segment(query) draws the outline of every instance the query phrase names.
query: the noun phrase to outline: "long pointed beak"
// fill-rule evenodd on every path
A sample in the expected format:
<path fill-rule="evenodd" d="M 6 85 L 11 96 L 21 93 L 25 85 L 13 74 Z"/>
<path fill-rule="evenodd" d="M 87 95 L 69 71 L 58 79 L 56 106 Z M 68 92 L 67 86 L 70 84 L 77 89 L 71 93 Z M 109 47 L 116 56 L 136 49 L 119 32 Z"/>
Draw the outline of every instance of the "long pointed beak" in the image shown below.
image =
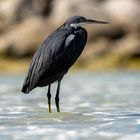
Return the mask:
<path fill-rule="evenodd" d="M 86 23 L 92 24 L 96 23 L 94 24 L 109 24 L 109 22 L 104 21 L 100 21 L 89 19 L 87 19 Z"/>

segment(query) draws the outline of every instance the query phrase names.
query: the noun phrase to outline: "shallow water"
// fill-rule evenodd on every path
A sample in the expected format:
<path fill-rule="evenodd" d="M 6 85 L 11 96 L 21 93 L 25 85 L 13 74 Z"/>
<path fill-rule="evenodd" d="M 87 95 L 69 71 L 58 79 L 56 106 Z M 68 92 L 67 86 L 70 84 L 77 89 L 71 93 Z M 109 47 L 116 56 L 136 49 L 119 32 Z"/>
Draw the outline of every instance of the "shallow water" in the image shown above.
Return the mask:
<path fill-rule="evenodd" d="M 61 113 L 56 113 L 54 102 L 55 91 L 56 89 L 56 84 L 53 85 L 52 90 L 52 113 L 49 114 L 47 111 L 47 103 L 46 96 L 47 88 L 39 88 L 33 91 L 27 95 L 20 93 L 21 88 L 24 77 L 23 75 L 0 75 L 0 80 L 0 139 L 5 140 L 26 140 L 24 139 L 33 140 L 54 140 L 58 139 L 63 140 L 94 140 L 92 139 L 100 140 L 104 139 L 105 140 L 139 140 L 140 138 L 140 73 L 136 72 L 118 72 L 116 73 L 83 73 L 71 75 L 67 75 L 64 79 L 62 83 L 60 98 Z"/>

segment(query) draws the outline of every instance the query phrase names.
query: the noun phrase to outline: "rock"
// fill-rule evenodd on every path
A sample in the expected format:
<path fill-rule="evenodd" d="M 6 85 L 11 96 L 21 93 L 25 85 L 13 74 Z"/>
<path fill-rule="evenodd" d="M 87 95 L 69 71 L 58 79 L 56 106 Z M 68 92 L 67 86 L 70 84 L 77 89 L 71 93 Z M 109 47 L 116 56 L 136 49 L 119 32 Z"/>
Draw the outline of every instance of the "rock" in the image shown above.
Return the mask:
<path fill-rule="evenodd" d="M 124 1 L 120 0 L 107 0 L 103 5 L 103 7 L 106 13 L 111 20 L 114 24 L 117 22 L 117 24 L 121 24 L 134 25 L 140 23 L 140 18 L 137 17 L 140 15 L 140 7 L 139 9 L 140 2 L 137 0 L 122 0 Z"/>
<path fill-rule="evenodd" d="M 1 20 L 0 25 L 0 32 L 2 30 L 6 30 L 6 27 L 10 25 L 15 19 L 15 12 L 17 7 L 21 0 L 1 0 L 0 3 L 0 22 Z"/>
<path fill-rule="evenodd" d="M 26 19 L 26 18 L 39 17 L 45 16 L 45 17 L 49 15 L 51 11 L 52 5 L 53 0 L 38 0 L 40 1 L 32 0 L 0 0 L 0 21 L 1 19 L 0 26 L 0 31 L 2 30 L 6 30 L 7 28 L 8 27 L 12 25 L 12 24 L 16 24 L 20 21 Z"/>
<path fill-rule="evenodd" d="M 47 28 L 47 24 L 48 25 L 43 19 L 39 18 L 31 18 L 33 19 L 28 19 L 23 22 L 12 27 L 9 31 L 4 34 L 0 36 L 0 52 L 6 53 L 9 55 L 17 56 L 21 56 L 33 53 L 36 47 L 39 45 L 43 38 L 44 38 L 51 28 L 51 27 L 49 24 L 50 28 Z"/>
<path fill-rule="evenodd" d="M 138 53 L 140 58 L 140 43 L 139 38 L 137 34 L 131 34 L 127 36 L 121 40 L 117 41 L 115 47 L 113 47 L 111 48 L 113 53 L 116 53 L 120 55 L 120 54 L 126 57 L 136 56 L 135 55 L 137 54 L 138 56 Z"/>
<path fill-rule="evenodd" d="M 96 57 L 114 54 L 114 53 L 124 55 L 124 57 L 137 55 L 139 58 L 140 43 L 139 39 L 140 33 L 140 17 L 139 19 L 140 11 L 139 7 L 140 3 L 138 0 L 90 0 L 72 0 L 68 1 L 64 0 L 38 0 L 40 1 L 32 0 L 1 0 L 0 3 L 0 52 L 8 55 L 19 56 L 25 56 L 29 55 L 34 52 L 37 46 L 39 45 L 43 38 L 49 34 L 64 22 L 69 16 L 74 15 L 81 15 L 90 18 L 101 20 L 109 21 L 111 23 L 108 25 L 93 25 L 85 26 L 89 34 L 89 38 L 87 48 L 81 58 L 81 59 L 86 65 L 86 60 L 93 59 Z"/>

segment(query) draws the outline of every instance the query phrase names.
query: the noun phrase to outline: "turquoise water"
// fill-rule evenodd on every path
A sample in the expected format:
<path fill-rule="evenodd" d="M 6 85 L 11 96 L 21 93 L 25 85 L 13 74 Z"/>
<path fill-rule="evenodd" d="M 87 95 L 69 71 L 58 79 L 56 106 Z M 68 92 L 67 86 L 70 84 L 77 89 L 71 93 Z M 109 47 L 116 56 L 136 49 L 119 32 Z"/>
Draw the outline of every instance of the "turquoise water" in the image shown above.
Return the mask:
<path fill-rule="evenodd" d="M 20 92 L 24 76 L 25 75 L 1 75 L 0 78 L 0 140 L 26 140 L 24 139 L 33 140 L 54 140 L 58 139 L 63 140 L 94 140 L 92 139 L 101 140 L 140 140 L 140 72 L 117 72 L 115 73 L 82 73 L 78 74 L 68 75 L 63 79 L 61 88 L 60 99 L 61 113 L 57 113 L 55 108 L 54 99 L 52 99 L 52 113 L 49 114 L 47 111 L 47 103 L 46 96 L 47 88 L 39 88 L 26 95 Z M 52 98 L 54 98 L 56 89 L 56 84 L 54 84 L 52 88 Z"/>

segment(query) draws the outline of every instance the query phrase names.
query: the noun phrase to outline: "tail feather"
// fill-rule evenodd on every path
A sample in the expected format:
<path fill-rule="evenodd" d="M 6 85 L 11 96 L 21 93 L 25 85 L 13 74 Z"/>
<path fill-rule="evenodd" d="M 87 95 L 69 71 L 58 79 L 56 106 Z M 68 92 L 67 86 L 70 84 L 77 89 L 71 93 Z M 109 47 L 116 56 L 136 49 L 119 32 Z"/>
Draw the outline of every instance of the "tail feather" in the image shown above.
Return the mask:
<path fill-rule="evenodd" d="M 23 85 L 23 86 L 21 91 L 26 94 L 28 94 L 30 92 L 30 88 L 29 90 L 28 84 L 27 84 Z"/>

